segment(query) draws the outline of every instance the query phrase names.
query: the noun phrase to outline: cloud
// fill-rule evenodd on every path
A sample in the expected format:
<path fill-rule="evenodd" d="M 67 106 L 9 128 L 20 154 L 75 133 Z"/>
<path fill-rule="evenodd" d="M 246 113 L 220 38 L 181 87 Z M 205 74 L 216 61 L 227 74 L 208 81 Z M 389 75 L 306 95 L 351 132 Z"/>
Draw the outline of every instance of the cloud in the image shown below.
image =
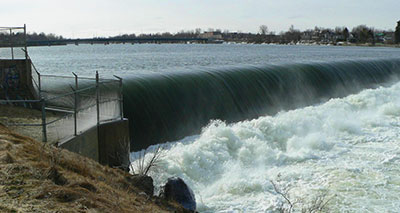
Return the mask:
<path fill-rule="evenodd" d="M 378 4 L 373 0 L 355 1 L 339 0 L 334 4 L 327 0 L 282 0 L 278 1 L 268 0 L 153 0 L 75 0 L 64 1 L 43 0 L 2 0 L 0 10 L 0 18 L 5 26 L 19 26 L 26 23 L 29 31 L 43 32 L 86 37 L 99 32 L 109 33 L 120 32 L 145 33 L 149 32 L 166 31 L 175 32 L 181 29 L 210 28 L 217 28 L 235 30 L 240 30 L 244 32 L 256 32 L 261 24 L 269 26 L 271 31 L 278 31 L 286 30 L 292 24 L 302 29 L 311 28 L 317 25 L 327 27 L 344 26 L 351 27 L 361 24 L 365 24 L 380 29 L 393 29 L 399 17 L 398 12 L 400 5 L 400 0 L 384 0 Z"/>

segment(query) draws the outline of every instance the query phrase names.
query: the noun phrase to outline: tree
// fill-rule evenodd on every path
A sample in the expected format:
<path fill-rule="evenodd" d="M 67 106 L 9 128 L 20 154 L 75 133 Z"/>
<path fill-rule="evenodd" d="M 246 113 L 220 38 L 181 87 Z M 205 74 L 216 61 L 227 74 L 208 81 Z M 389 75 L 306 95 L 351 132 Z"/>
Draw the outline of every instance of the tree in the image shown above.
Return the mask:
<path fill-rule="evenodd" d="M 355 26 L 352 30 L 352 33 L 356 38 L 359 43 L 365 43 L 373 40 L 373 37 L 371 33 L 373 31 L 365 25 L 360 25 L 356 27 Z"/>
<path fill-rule="evenodd" d="M 375 32 L 373 31 L 376 31 L 372 28 L 370 28 L 369 32 L 368 30 L 368 35 L 370 38 L 371 40 L 372 38 L 372 44 L 375 45 Z"/>
<path fill-rule="evenodd" d="M 197 35 L 201 34 L 202 31 L 201 28 L 196 28 L 195 31 L 196 36 Z"/>
<path fill-rule="evenodd" d="M 289 29 L 289 33 L 291 33 L 295 32 L 295 30 L 294 25 L 291 25 Z"/>
<path fill-rule="evenodd" d="M 260 34 L 265 35 L 268 33 L 268 27 L 265 25 L 261 25 L 259 28 L 259 30 Z"/>
<path fill-rule="evenodd" d="M 293 25 L 291 25 L 291 28 L 290 26 L 289 31 L 285 32 L 283 36 L 284 38 L 284 43 L 288 43 L 292 42 L 297 43 L 301 38 L 301 34 L 300 30 L 295 29 Z"/>
<path fill-rule="evenodd" d="M 395 43 L 398 44 L 400 43 L 400 21 L 398 21 L 397 24 L 395 31 Z"/>
<path fill-rule="evenodd" d="M 342 34 L 343 28 L 341 27 L 335 27 L 334 33 L 337 35 L 338 35 Z"/>
<path fill-rule="evenodd" d="M 347 27 L 345 27 L 342 33 L 343 36 L 345 41 L 347 41 L 349 37 L 350 36 L 349 31 Z"/>

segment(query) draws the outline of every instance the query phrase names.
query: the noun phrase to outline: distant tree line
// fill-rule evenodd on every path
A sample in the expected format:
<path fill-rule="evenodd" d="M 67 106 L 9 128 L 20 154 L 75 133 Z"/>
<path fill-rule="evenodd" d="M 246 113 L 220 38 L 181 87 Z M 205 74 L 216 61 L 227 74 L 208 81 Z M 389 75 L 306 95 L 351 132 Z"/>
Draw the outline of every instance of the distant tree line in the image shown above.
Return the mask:
<path fill-rule="evenodd" d="M 366 44 L 374 45 L 377 43 L 383 43 L 387 44 L 400 43 L 400 21 L 395 30 L 381 30 L 365 25 L 361 25 L 354 27 L 350 30 L 346 27 L 327 28 L 317 27 L 303 31 L 296 29 L 293 25 L 286 31 L 281 32 L 277 34 L 269 30 L 267 25 L 263 25 L 259 26 L 258 33 L 231 32 L 228 30 L 214 29 L 210 28 L 205 30 L 198 28 L 186 31 L 183 30 L 176 33 L 165 32 L 161 33 L 145 34 L 141 34 L 137 35 L 133 34 L 126 34 L 115 36 L 110 38 L 178 38 L 196 38 L 200 37 L 227 42 L 263 43 L 276 43 L 280 44 L 301 43 L 334 44 L 343 43 Z"/>
<path fill-rule="evenodd" d="M 46 34 L 42 32 L 38 34 L 39 33 L 33 32 L 35 33 L 28 33 L 27 36 L 27 40 L 30 41 L 34 41 L 51 40 L 61 40 L 65 38 L 62 36 L 56 35 L 52 33 L 48 34 Z"/>
<path fill-rule="evenodd" d="M 44 32 L 40 33 L 39 34 L 34 32 L 35 33 L 27 33 L 26 37 L 27 41 L 38 41 L 55 40 L 59 40 L 64 39 L 63 36 L 59 36 L 52 33 L 48 34 L 42 33 Z M 9 31 L 0 31 L 0 40 L 2 43 L 11 41 L 16 42 L 22 42 L 24 39 L 24 33 L 22 32 L 13 32 L 11 37 Z"/>
<path fill-rule="evenodd" d="M 186 31 L 182 30 L 176 33 L 165 32 L 159 33 L 155 33 L 141 34 L 137 35 L 133 33 L 134 34 L 124 34 L 116 36 L 112 36 L 108 38 L 112 38 L 123 39 L 142 38 L 197 38 L 202 32 L 200 28 L 198 28 L 194 30 L 190 30 Z M 99 38 L 104 38 L 102 37 L 96 37 Z"/>
<path fill-rule="evenodd" d="M 127 39 L 138 38 L 207 38 L 211 41 L 237 42 L 254 43 L 274 43 L 281 44 L 304 43 L 331 44 L 345 43 L 366 44 L 371 44 L 373 45 L 377 43 L 394 44 L 400 44 L 400 21 L 398 21 L 395 31 L 389 30 L 381 30 L 365 25 L 360 25 L 355 27 L 350 30 L 346 27 L 337 27 L 333 29 L 318 27 L 301 31 L 297 29 L 292 25 L 290 27 L 287 31 L 283 31 L 277 34 L 274 32 L 269 30 L 267 25 L 260 25 L 257 33 L 245 33 L 240 31 L 234 32 L 227 30 L 215 29 L 211 28 L 204 30 L 197 28 L 193 30 L 184 30 L 174 33 L 166 32 L 142 34 L 123 34 L 116 36 L 112 36 L 107 38 Z M 44 41 L 48 40 L 55 41 L 64 39 L 64 37 L 52 33 L 48 34 L 44 33 L 37 33 L 27 33 L 27 41 Z M 0 43 L 7 41 L 9 41 L 10 35 L 5 31 L 0 33 Z M 13 40 L 23 40 L 23 32 L 13 33 Z M 104 37 L 94 37 L 97 38 L 106 38 Z"/>
<path fill-rule="evenodd" d="M 254 36 L 247 36 L 247 41 L 253 43 L 278 43 L 282 44 L 295 43 L 310 43 L 333 44 L 348 42 L 346 43 L 366 44 L 387 43 L 385 44 L 400 43 L 400 24 L 396 27 L 396 33 L 391 30 L 380 30 L 364 25 L 355 26 L 351 31 L 346 27 L 337 27 L 334 29 L 317 27 L 303 31 L 295 29 L 293 25 L 290 27 L 288 31 L 277 34 L 273 32 L 268 32 L 268 27 L 265 25 L 261 25 L 259 29 L 259 33 Z M 396 35 L 399 41 L 394 41 Z"/>

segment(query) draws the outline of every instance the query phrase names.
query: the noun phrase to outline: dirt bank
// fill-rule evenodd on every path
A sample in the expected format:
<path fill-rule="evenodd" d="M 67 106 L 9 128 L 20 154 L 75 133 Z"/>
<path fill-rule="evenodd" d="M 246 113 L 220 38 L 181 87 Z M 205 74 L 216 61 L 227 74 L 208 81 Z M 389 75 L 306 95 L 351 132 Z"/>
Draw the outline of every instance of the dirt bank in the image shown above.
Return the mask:
<path fill-rule="evenodd" d="M 22 136 L 10 130 L 6 126 L 0 125 L 0 212 L 183 212 L 184 210 L 174 203 L 168 203 L 155 197 L 148 196 L 127 180 L 130 174 L 119 170 L 103 166 L 91 160 L 74 153 L 44 144 L 28 137 Z"/>

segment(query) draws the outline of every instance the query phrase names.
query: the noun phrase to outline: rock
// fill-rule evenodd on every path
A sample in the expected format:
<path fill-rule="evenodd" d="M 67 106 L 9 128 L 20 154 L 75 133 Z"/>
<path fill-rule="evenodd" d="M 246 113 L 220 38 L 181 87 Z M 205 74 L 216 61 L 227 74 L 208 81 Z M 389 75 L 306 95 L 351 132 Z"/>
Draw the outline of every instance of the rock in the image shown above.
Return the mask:
<path fill-rule="evenodd" d="M 45 173 L 47 178 L 48 179 L 52 180 L 56 185 L 66 185 L 68 182 L 66 178 L 58 171 L 56 167 L 52 166 L 48 169 L 47 169 Z"/>
<path fill-rule="evenodd" d="M 144 175 L 133 175 L 126 178 L 128 182 L 137 188 L 144 191 L 148 196 L 152 197 L 154 193 L 154 189 L 153 180 L 150 176 Z"/>
<path fill-rule="evenodd" d="M 160 196 L 165 199 L 168 200 L 173 200 L 177 202 L 183 206 L 187 210 L 195 212 L 196 210 L 196 203 L 195 196 L 193 192 L 180 177 L 173 177 L 168 179 L 167 183 L 163 186 L 162 191 Z"/>
<path fill-rule="evenodd" d="M 8 164 L 14 163 L 15 161 L 14 159 L 9 152 L 5 152 L 7 153 L 5 155 L 1 155 L 0 158 L 0 162 Z"/>

